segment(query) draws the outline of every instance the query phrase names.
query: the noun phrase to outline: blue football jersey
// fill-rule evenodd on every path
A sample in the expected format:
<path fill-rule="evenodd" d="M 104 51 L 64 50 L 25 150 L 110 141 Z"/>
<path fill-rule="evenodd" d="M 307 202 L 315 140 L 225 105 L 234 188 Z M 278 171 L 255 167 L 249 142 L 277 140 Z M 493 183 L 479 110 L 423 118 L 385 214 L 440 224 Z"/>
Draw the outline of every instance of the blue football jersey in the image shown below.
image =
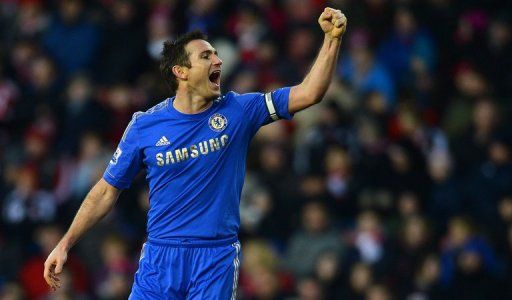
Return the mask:
<path fill-rule="evenodd" d="M 185 114 L 176 110 L 173 105 L 174 98 L 167 99 L 145 112 L 135 113 L 124 134 L 103 176 L 108 183 L 120 189 L 126 189 L 142 167 L 146 167 L 150 204 L 147 227 L 148 238 L 173 241 L 184 241 L 194 243 L 211 242 L 237 238 L 240 221 L 239 204 L 245 173 L 247 153 L 250 141 L 260 127 L 278 119 L 291 119 L 292 115 L 288 112 L 288 103 L 290 88 L 286 87 L 267 94 L 257 93 L 240 94 L 230 92 L 216 99 L 210 108 L 198 114 Z"/>

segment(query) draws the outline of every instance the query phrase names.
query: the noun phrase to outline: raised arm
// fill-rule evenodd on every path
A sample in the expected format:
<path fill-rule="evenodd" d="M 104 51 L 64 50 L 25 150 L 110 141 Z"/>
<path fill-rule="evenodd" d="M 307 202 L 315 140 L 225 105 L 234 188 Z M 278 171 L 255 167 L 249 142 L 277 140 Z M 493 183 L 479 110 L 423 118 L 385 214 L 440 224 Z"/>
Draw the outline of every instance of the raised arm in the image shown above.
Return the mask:
<path fill-rule="evenodd" d="M 49 286 L 54 290 L 60 287 L 60 283 L 59 274 L 61 273 L 63 266 L 67 259 L 67 254 L 69 250 L 85 233 L 108 213 L 114 205 L 121 191 L 108 183 L 104 179 L 100 179 L 98 183 L 93 187 L 84 200 L 73 221 L 70 227 L 64 236 L 55 248 L 49 255 L 44 265 L 44 277 Z"/>
<path fill-rule="evenodd" d="M 288 109 L 290 113 L 295 113 L 321 101 L 331 81 L 337 62 L 338 54 L 342 37 L 346 29 L 347 24 L 347 20 L 345 16 L 341 11 L 330 8 L 325 8 L 318 21 L 325 35 L 323 43 L 318 55 L 311 69 L 302 82 L 298 85 L 292 87 L 290 92 Z"/>

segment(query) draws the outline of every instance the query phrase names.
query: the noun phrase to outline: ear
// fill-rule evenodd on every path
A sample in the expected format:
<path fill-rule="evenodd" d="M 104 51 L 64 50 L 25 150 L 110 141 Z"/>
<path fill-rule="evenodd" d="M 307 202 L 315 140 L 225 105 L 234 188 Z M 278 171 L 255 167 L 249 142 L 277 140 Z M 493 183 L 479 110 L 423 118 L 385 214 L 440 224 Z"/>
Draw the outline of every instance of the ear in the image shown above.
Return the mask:
<path fill-rule="evenodd" d="M 188 78 L 188 69 L 185 67 L 177 65 L 174 65 L 172 68 L 172 72 L 176 77 L 177 78 L 183 80 L 187 80 Z"/>

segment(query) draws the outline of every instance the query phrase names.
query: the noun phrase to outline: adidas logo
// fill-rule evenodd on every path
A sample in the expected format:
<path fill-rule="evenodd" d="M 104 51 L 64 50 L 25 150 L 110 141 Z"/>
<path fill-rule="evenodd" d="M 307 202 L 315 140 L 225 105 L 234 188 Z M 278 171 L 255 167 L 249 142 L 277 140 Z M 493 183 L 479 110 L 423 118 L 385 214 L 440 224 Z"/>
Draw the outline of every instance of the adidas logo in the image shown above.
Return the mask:
<path fill-rule="evenodd" d="M 170 143 L 168 139 L 164 136 L 162 136 L 156 144 L 156 146 L 161 146 L 170 145 Z"/>

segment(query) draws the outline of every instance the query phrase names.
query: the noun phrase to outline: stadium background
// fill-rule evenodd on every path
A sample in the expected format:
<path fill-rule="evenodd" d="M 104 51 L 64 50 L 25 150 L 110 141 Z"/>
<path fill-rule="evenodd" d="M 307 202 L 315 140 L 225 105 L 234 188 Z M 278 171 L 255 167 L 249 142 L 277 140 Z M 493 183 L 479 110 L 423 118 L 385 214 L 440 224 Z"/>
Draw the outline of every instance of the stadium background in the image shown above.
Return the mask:
<path fill-rule="evenodd" d="M 43 262 L 70 222 L 84 196 L 102 173 L 133 112 L 150 107 L 169 96 L 157 67 L 162 42 L 196 27 L 208 33 L 223 60 L 223 91 L 266 91 L 300 82 L 314 58 L 323 36 L 316 20 L 326 4 L 342 10 L 350 21 L 333 83 L 321 104 L 298 114 L 292 122 L 279 122 L 262 128 L 253 142 L 241 205 L 241 239 L 245 250 L 239 288 L 240 299 L 512 299 L 512 116 L 512 46 L 511 19 L 512 6 L 509 1 L 392 0 L 311 0 L 253 1 L 205 0 L 185 1 L 65 0 L 61 1 L 3 0 L 0 5 L 0 299 L 126 299 L 144 237 L 145 210 L 149 207 L 143 173 L 120 198 L 114 210 L 72 250 L 63 275 L 63 288 L 50 296 L 42 278 Z"/>

